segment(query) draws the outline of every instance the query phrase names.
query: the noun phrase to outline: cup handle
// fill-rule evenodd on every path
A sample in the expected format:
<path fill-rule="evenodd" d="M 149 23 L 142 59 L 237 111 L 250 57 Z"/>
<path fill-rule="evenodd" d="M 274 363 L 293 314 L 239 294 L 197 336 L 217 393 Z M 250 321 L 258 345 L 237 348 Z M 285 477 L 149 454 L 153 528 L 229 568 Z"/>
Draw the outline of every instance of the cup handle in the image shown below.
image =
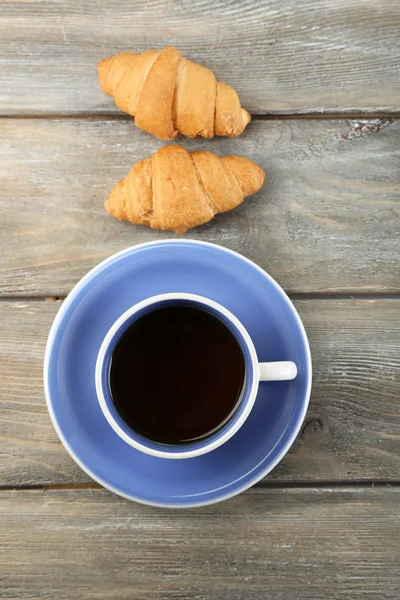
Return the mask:
<path fill-rule="evenodd" d="M 260 381 L 279 381 L 290 380 L 294 379 L 297 375 L 297 367 L 295 363 L 291 361 L 280 361 L 278 362 L 271 362 L 259 363 Z"/>

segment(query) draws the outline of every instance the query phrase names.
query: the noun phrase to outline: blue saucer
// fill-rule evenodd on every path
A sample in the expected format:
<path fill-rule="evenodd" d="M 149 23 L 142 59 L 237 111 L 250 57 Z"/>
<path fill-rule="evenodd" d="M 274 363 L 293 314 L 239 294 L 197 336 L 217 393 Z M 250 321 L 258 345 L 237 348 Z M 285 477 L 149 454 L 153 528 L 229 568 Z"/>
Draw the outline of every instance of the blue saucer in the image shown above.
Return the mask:
<path fill-rule="evenodd" d="M 151 505 L 174 507 L 190 507 L 208 504 L 228 498 L 248 488 L 267 474 L 281 459 L 294 441 L 306 413 L 311 387 L 311 361 L 307 338 L 299 317 L 292 304 L 276 282 L 254 263 L 235 253 L 215 245 L 184 240 L 148 243 L 128 249 L 107 259 L 84 277 L 72 291 L 62 306 L 51 329 L 46 350 L 44 372 L 46 397 L 51 418 L 61 441 L 74 459 L 91 477 L 110 490 L 127 498 Z M 152 457 L 144 454 L 125 443 L 112 429 L 101 412 L 95 390 L 95 363 L 102 340 L 115 320 L 132 305 L 151 296 L 170 292 L 185 292 L 205 296 L 225 306 L 243 323 L 253 340 L 260 361 L 293 360 L 298 366 L 298 377 L 290 382 L 262 382 L 252 413 L 243 426 L 227 443 L 208 454 L 191 459 L 173 460 Z"/>

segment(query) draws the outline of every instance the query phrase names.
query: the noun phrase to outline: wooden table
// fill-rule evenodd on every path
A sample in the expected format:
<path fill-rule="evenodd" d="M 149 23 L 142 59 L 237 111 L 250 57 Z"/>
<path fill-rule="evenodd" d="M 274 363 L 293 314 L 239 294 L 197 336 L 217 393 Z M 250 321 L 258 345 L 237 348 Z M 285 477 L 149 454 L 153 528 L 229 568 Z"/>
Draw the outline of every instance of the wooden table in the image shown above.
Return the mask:
<path fill-rule="evenodd" d="M 396 0 L 357 0 L 179 1 L 59 2 L 0 1 L 0 191 L 0 370 L 1 598 L 240 600 L 289 599 L 399 599 L 400 593 L 400 128 L 400 3 Z M 175 44 L 186 56 L 212 68 L 219 79 L 236 86 L 243 104 L 253 115 L 253 122 L 239 139 L 182 141 L 188 149 L 210 149 L 220 154 L 239 153 L 256 160 L 270 175 L 262 191 L 233 212 L 191 232 L 187 237 L 215 242 L 243 253 L 266 269 L 291 295 L 308 331 L 314 362 L 313 391 L 309 411 L 296 445 L 267 479 L 237 498 L 204 509 L 172 511 L 143 507 L 124 500 L 95 485 L 74 463 L 56 437 L 45 406 L 42 381 L 43 352 L 49 327 L 64 297 L 88 270 L 110 254 L 140 242 L 174 236 L 118 222 L 105 215 L 103 203 L 114 183 L 138 160 L 155 151 L 162 143 L 135 128 L 97 86 L 96 62 L 123 49 L 141 50 Z"/>

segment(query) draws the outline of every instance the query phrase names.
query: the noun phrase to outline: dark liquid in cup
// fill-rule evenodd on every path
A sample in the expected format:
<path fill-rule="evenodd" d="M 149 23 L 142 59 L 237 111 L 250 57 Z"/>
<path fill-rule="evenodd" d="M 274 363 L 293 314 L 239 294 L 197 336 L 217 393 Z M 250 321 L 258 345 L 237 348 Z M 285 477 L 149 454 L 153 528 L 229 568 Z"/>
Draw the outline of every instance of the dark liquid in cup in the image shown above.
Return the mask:
<path fill-rule="evenodd" d="M 174 305 L 153 310 L 132 323 L 120 338 L 113 353 L 110 371 L 110 387 L 114 404 L 122 419 L 136 432 L 151 440 L 167 444 L 182 444 L 204 438 L 218 430 L 235 413 L 243 386 L 245 373 L 245 361 L 240 345 L 233 333 L 220 319 L 205 311 L 189 305 Z"/>

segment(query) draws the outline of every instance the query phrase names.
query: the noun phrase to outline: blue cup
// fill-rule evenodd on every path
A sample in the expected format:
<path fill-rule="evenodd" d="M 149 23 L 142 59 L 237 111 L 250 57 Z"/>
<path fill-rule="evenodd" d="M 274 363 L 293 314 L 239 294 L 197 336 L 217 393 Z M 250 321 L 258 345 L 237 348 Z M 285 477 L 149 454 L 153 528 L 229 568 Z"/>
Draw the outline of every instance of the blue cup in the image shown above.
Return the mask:
<path fill-rule="evenodd" d="M 243 325 L 227 308 L 203 296 L 185 293 L 168 293 L 151 297 L 126 310 L 113 324 L 103 340 L 97 358 L 95 372 L 96 393 L 102 412 L 115 433 L 129 445 L 146 454 L 159 458 L 178 459 L 192 458 L 211 452 L 228 441 L 242 426 L 251 412 L 255 402 L 260 384 L 264 381 L 282 381 L 294 379 L 297 374 L 296 364 L 290 361 L 259 363 L 252 339 Z M 242 390 L 234 413 L 222 422 L 214 433 L 202 440 L 177 446 L 158 443 L 141 436 L 125 423 L 115 408 L 110 391 L 109 378 L 112 355 L 116 345 L 122 335 L 133 322 L 149 312 L 171 304 L 176 305 L 192 305 L 217 317 L 232 331 L 241 347 L 245 361 L 245 376 Z"/>

